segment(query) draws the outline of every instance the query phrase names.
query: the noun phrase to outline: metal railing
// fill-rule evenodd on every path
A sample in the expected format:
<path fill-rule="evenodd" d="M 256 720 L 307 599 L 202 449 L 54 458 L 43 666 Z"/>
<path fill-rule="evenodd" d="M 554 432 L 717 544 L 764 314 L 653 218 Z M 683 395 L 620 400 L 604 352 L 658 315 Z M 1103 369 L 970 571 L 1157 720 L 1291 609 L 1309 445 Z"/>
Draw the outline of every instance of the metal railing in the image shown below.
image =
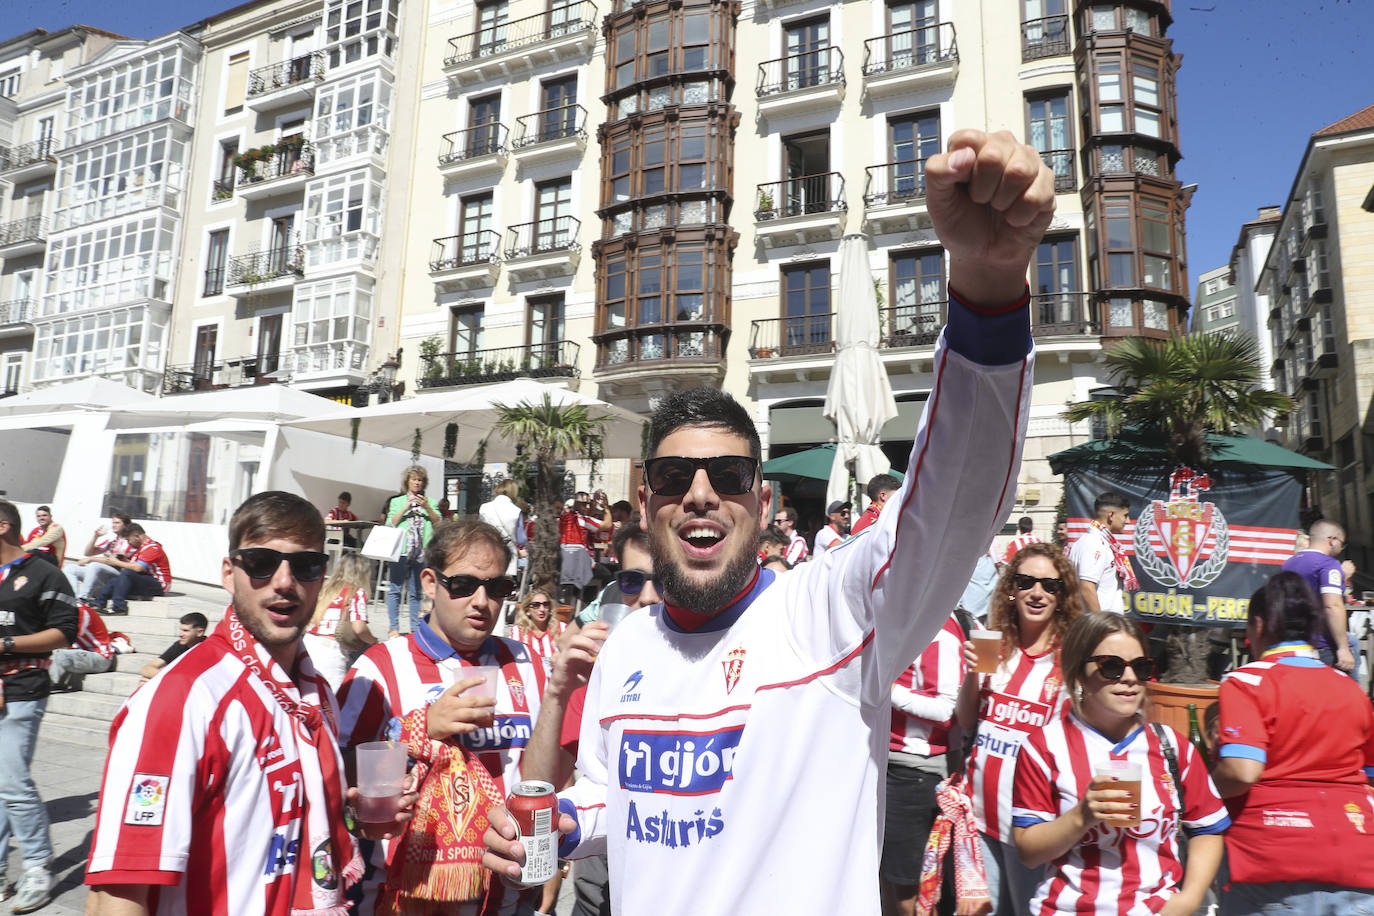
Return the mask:
<path fill-rule="evenodd" d="M 574 104 L 550 109 L 518 117 L 516 121 L 518 132 L 512 146 L 518 149 L 545 142 L 577 136 L 586 139 L 585 129 L 587 113 L 583 106 Z"/>
<path fill-rule="evenodd" d="M 491 230 L 481 230 L 472 232 L 434 240 L 432 255 L 429 263 L 431 271 L 439 271 L 483 263 L 493 263 L 499 259 L 501 233 Z"/>
<path fill-rule="evenodd" d="M 1093 302 L 1090 293 L 1074 291 L 1036 293 L 1031 297 L 1032 333 L 1036 336 L 1056 336 L 1075 335 L 1100 336 L 1100 324 L 1097 304 Z"/>
<path fill-rule="evenodd" d="M 31 298 L 18 298 L 0 303 L 0 326 L 28 322 L 35 313 L 35 301 Z"/>
<path fill-rule="evenodd" d="M 48 137 L 37 140 L 12 146 L 0 145 L 0 172 L 25 167 L 41 161 L 55 161 L 54 155 L 58 148 L 55 137 Z"/>
<path fill-rule="evenodd" d="M 548 11 L 486 28 L 450 39 L 449 43 L 454 51 L 443 61 L 446 68 L 470 61 L 492 56 L 578 32 L 594 30 L 597 26 L 597 8 L 588 0 L 555 7 Z"/>
<path fill-rule="evenodd" d="M 948 300 L 938 300 L 885 307 L 879 310 L 881 331 L 880 347 L 885 349 L 918 346 L 933 346 L 945 322 L 948 308 Z"/>
<path fill-rule="evenodd" d="M 866 167 L 864 202 L 866 207 L 886 206 L 924 198 L 926 193 L 924 177 L 925 159 L 913 159 Z"/>
<path fill-rule="evenodd" d="M 227 286 L 253 286 L 288 276 L 303 276 L 304 256 L 302 247 L 293 241 L 262 251 L 235 256 L 229 260 Z"/>
<path fill-rule="evenodd" d="M 504 255 L 507 259 L 552 252 L 577 250 L 577 235 L 581 222 L 573 216 L 561 216 L 517 225 L 510 227 Z"/>
<path fill-rule="evenodd" d="M 1070 149 L 1040 151 L 1041 160 L 1054 172 L 1054 181 L 1055 191 L 1060 193 L 1076 191 L 1077 186 L 1076 176 L 1074 168 L 1074 151 Z"/>
<path fill-rule="evenodd" d="M 303 141 L 298 145 L 293 145 L 279 150 L 269 159 L 256 161 L 250 166 L 241 166 L 238 187 L 242 187 L 275 180 L 293 175 L 314 175 L 315 151 L 313 144 L 308 141 Z"/>
<path fill-rule="evenodd" d="M 438 159 L 440 166 L 495 153 L 502 153 L 506 152 L 509 130 L 497 121 L 453 132 L 443 135 L 444 145 Z"/>
<path fill-rule="evenodd" d="M 844 176 L 838 172 L 828 172 L 757 185 L 757 205 L 755 211 L 755 220 L 762 221 L 799 215 L 846 210 L 845 192 Z"/>
<path fill-rule="evenodd" d="M 843 54 L 839 47 L 828 46 L 764 62 L 759 64 L 756 94 L 760 97 L 816 86 L 844 83 Z"/>
<path fill-rule="evenodd" d="M 1071 52 L 1071 42 L 1067 15 L 1057 15 L 1024 21 L 1021 26 L 1022 36 L 1022 61 L 1026 62 L 1052 56 L 1065 55 Z"/>
<path fill-rule="evenodd" d="M 833 350 L 833 335 L 834 313 L 828 313 L 755 320 L 751 322 L 750 359 L 762 359 L 828 353 Z"/>
<path fill-rule="evenodd" d="M 881 36 L 865 40 L 862 73 L 866 76 L 921 68 L 926 66 L 958 60 L 957 45 L 953 23 L 945 22 Z"/>
<path fill-rule="evenodd" d="M 282 365 L 282 357 L 278 355 L 260 355 L 220 361 L 204 360 L 189 364 L 169 366 L 164 370 L 162 388 L 163 394 L 171 394 L 236 387 L 252 384 L 268 384 L 279 380 L 268 375 L 279 371 Z"/>
<path fill-rule="evenodd" d="M 48 227 L 46 218 L 41 216 L 31 216 L 24 218 L 0 223 L 0 247 L 6 246 L 22 242 L 39 241 L 46 240 L 48 233 Z"/>
<path fill-rule="evenodd" d="M 579 343 L 568 340 L 558 340 L 545 343 L 420 356 L 419 388 L 444 387 L 507 380 L 518 377 L 545 378 L 578 376 Z"/>
<path fill-rule="evenodd" d="M 250 71 L 248 78 L 247 97 L 251 97 L 324 77 L 325 68 L 324 51 L 316 51 Z"/>

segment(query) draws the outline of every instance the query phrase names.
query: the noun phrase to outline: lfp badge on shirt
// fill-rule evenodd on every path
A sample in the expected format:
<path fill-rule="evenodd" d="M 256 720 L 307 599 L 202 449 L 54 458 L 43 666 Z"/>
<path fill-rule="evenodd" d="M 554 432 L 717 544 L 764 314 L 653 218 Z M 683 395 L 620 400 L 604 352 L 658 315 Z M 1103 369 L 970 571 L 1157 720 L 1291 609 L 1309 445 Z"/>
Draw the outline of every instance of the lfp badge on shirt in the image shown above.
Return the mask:
<path fill-rule="evenodd" d="M 129 825 L 160 826 L 163 820 L 167 790 L 170 782 L 170 776 L 135 773 L 125 813 L 124 823 Z"/>

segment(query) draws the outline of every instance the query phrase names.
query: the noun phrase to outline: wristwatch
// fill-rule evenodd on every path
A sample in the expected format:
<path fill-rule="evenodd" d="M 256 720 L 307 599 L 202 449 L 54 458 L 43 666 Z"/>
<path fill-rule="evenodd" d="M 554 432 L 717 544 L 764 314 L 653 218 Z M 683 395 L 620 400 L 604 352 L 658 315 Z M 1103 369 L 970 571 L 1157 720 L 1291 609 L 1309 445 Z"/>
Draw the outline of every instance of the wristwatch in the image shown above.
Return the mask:
<path fill-rule="evenodd" d="M 11 636 L 5 636 L 0 641 L 0 648 L 2 648 L 4 653 L 14 653 L 14 638 Z"/>

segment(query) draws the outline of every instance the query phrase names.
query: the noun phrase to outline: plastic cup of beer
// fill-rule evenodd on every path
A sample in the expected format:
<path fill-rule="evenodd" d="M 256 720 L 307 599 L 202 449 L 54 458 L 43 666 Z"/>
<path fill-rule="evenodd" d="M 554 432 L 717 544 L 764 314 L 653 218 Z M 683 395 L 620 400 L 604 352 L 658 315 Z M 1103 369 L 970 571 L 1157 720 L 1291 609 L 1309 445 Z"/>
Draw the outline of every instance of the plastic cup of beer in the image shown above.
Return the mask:
<path fill-rule="evenodd" d="M 502 669 L 497 666 L 476 666 L 462 670 L 461 679 L 468 679 L 480 677 L 484 679 L 484 683 L 469 688 L 462 692 L 464 696 L 484 697 L 497 698 L 497 691 Z"/>
<path fill-rule="evenodd" d="M 979 674 L 994 674 L 997 670 L 1002 641 L 1002 631 L 994 630 L 975 629 L 970 632 L 970 638 L 974 644 L 977 660 L 975 672 Z"/>
<path fill-rule="evenodd" d="M 364 742 L 356 747 L 356 769 L 359 794 L 357 809 L 359 819 L 366 824 L 391 824 L 395 819 L 406 773 L 407 753 L 405 745 L 391 741 Z"/>
<path fill-rule="evenodd" d="M 1133 811 L 1127 814 L 1115 816 L 1106 823 L 1118 827 L 1135 827 L 1141 824 L 1140 808 L 1141 798 L 1141 768 L 1139 764 L 1122 761 L 1109 761 L 1097 763 L 1093 769 L 1093 787 L 1097 789 L 1110 789 L 1129 793 L 1129 798 L 1118 800 L 1135 806 Z"/>

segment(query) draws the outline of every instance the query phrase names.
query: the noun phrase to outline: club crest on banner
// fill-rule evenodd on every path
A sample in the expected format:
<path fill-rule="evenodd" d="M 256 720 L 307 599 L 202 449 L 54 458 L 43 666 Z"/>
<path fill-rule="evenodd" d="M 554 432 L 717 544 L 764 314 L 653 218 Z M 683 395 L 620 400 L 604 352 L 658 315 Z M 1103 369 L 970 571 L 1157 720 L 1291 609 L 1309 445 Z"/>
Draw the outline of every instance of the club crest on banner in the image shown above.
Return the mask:
<path fill-rule="evenodd" d="M 1170 474 L 1170 494 L 1167 502 L 1156 499 L 1147 504 L 1136 521 L 1133 547 L 1136 557 L 1142 567 L 1155 582 L 1166 587 L 1199 588 L 1212 584 L 1226 567 L 1229 550 L 1229 527 L 1223 513 L 1214 503 L 1201 501 L 1200 495 L 1212 487 L 1212 478 L 1189 467 L 1178 467 Z"/>

